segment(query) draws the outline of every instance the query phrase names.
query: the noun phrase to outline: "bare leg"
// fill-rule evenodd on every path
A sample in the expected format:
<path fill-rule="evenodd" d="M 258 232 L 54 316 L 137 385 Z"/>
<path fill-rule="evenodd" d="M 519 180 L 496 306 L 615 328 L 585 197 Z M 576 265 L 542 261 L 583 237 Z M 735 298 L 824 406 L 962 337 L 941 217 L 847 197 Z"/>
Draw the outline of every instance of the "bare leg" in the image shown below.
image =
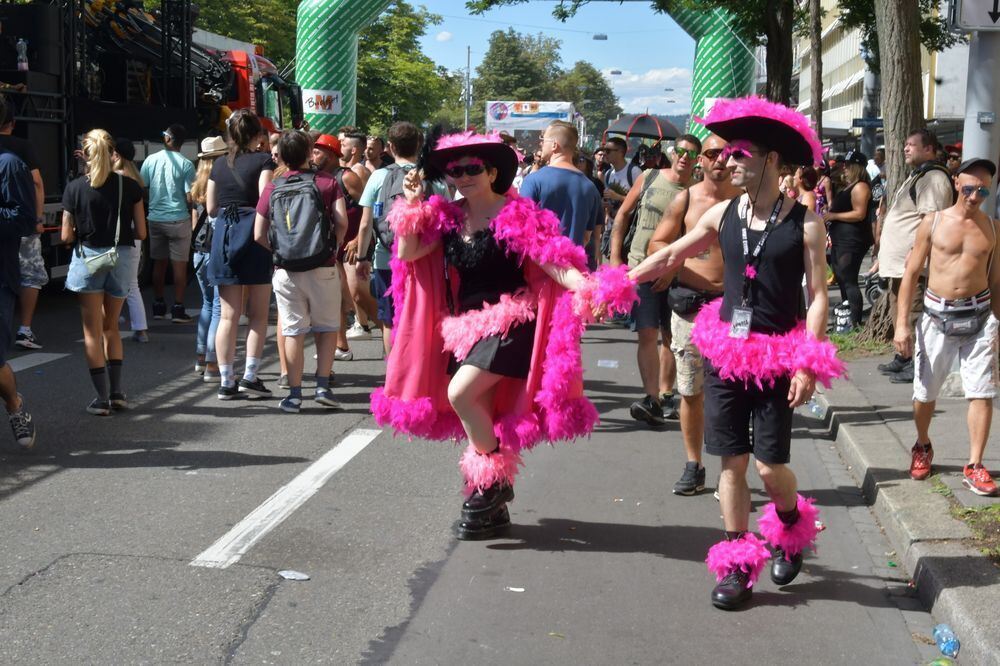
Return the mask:
<path fill-rule="evenodd" d="M 8 413 L 13 413 L 17 411 L 21 408 L 21 401 L 18 396 L 15 375 L 10 365 L 5 363 L 0 369 L 0 397 L 4 402 L 6 409 Z"/>
<path fill-rule="evenodd" d="M 280 375 L 287 376 L 289 375 L 289 371 L 285 345 L 285 337 L 283 333 L 283 325 L 280 313 L 279 312 L 277 320 L 276 341 L 279 354 Z"/>
<path fill-rule="evenodd" d="M 347 265 L 345 269 L 348 287 L 360 321 L 365 325 L 377 321 L 377 303 L 371 293 L 369 280 L 358 279 L 356 265 Z"/>
<path fill-rule="evenodd" d="M 283 336 L 284 353 L 286 361 L 287 367 L 288 382 L 290 387 L 301 387 L 304 364 L 303 352 L 304 348 L 304 335 L 299 335 L 295 336 Z"/>
<path fill-rule="evenodd" d="M 333 370 L 334 354 L 338 334 L 333 332 L 315 333 L 315 341 L 317 353 L 316 375 L 319 377 L 329 376 Z"/>
<path fill-rule="evenodd" d="M 103 321 L 104 355 L 106 359 L 123 360 L 123 349 L 119 326 L 119 318 L 125 299 L 113 297 L 105 294 L 103 298 Z"/>
<path fill-rule="evenodd" d="M 970 451 L 969 464 L 981 464 L 985 450 L 990 430 L 993 410 L 993 399 L 970 399 L 969 403 L 967 419 L 970 438 Z"/>
<path fill-rule="evenodd" d="M 383 339 L 383 343 L 384 353 L 386 358 L 388 357 L 391 350 L 391 342 L 392 328 L 384 324 L 382 325 Z"/>
<path fill-rule="evenodd" d="M 659 387 L 661 370 L 658 343 L 659 330 L 655 328 L 644 328 L 638 330 L 637 362 L 644 393 L 659 400 Z"/>
<path fill-rule="evenodd" d="M 246 344 L 246 353 L 248 357 L 261 358 L 266 337 L 269 304 L 271 292 L 271 287 L 268 283 L 264 285 L 252 285 L 248 287 L 249 295 L 248 299 L 249 311 L 249 327 Z"/>
<path fill-rule="evenodd" d="M 702 446 L 704 438 L 704 394 L 699 394 L 694 396 L 682 396 L 680 411 L 680 423 L 688 462 L 702 462 Z"/>
<path fill-rule="evenodd" d="M 216 335 L 216 344 L 217 358 L 219 365 L 227 365 L 231 366 L 234 362 L 238 329 L 238 321 L 243 309 L 243 287 L 239 285 L 219 286 L 221 306 L 221 313 Z"/>
<path fill-rule="evenodd" d="M 935 409 L 936 402 L 922 402 L 914 400 L 913 403 L 914 420 L 917 433 L 916 442 L 922 445 L 926 445 L 932 443 L 929 434 L 929 429 Z"/>
<path fill-rule="evenodd" d="M 106 366 L 106 360 L 103 336 L 104 326 L 104 315 L 103 311 L 104 293 L 80 293 L 78 295 L 81 306 L 81 313 L 84 337 L 85 355 L 89 368 L 100 368 Z"/>
<path fill-rule="evenodd" d="M 783 512 L 794 510 L 797 504 L 797 481 L 794 474 L 786 464 L 768 464 L 757 461 L 756 465 L 760 476 L 764 484 L 767 493 L 776 506 L 778 511 Z"/>
<path fill-rule="evenodd" d="M 451 404 L 461 421 L 470 441 L 480 453 L 488 453 L 496 449 L 498 444 L 494 431 L 492 400 L 487 403 L 483 398 L 489 396 L 503 377 L 471 366 L 461 366 L 448 385 L 448 396 Z"/>
<path fill-rule="evenodd" d="M 750 492 L 746 477 L 749 460 L 749 453 L 735 456 L 722 456 L 721 461 L 722 468 L 719 485 L 720 506 L 722 510 L 725 531 L 733 532 L 744 532 L 748 530 L 749 516 L 751 503 Z"/>
<path fill-rule="evenodd" d="M 40 289 L 29 287 L 21 287 L 20 292 L 21 325 L 30 329 L 32 322 L 34 313 L 36 309 L 40 293 Z"/>
<path fill-rule="evenodd" d="M 661 330 L 662 340 L 659 351 L 659 394 L 668 393 L 672 393 L 674 388 L 676 376 L 676 367 L 675 358 L 670 348 L 671 340 L 670 330 Z"/>

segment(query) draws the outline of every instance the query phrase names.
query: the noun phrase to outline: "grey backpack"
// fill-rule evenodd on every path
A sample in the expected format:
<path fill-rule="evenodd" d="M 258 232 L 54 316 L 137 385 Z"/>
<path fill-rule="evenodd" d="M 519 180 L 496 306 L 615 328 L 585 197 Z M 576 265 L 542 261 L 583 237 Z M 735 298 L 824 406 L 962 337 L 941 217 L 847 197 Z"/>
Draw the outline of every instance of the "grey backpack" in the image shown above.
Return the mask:
<path fill-rule="evenodd" d="M 293 272 L 307 271 L 324 265 L 336 253 L 336 244 L 331 232 L 331 222 L 326 212 L 326 206 L 315 180 L 315 174 L 306 172 L 274 180 L 274 188 L 270 196 L 271 221 L 269 235 L 275 266 Z"/>

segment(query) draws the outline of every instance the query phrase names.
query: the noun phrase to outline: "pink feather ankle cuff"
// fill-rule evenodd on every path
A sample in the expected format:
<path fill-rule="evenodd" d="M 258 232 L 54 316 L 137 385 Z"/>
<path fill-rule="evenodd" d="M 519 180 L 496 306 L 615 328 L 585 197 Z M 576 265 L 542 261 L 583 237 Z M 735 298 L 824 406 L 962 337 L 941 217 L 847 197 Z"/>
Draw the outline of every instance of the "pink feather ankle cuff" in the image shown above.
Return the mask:
<path fill-rule="evenodd" d="M 819 530 L 815 524 L 820 511 L 814 506 L 815 499 L 797 495 L 797 506 L 799 518 L 793 525 L 787 526 L 783 523 L 777 513 L 776 505 L 772 502 L 764 506 L 758 521 L 758 530 L 772 546 L 781 548 L 787 555 L 797 555 L 807 549 L 815 551 L 816 547 L 815 543 Z"/>
<path fill-rule="evenodd" d="M 748 588 L 752 587 L 757 581 L 764 566 L 771 556 L 764 542 L 751 533 L 746 533 L 740 539 L 719 541 L 709 549 L 706 561 L 709 570 L 716 576 L 717 582 L 721 582 L 726 576 L 740 569 L 749 575 Z"/>
<path fill-rule="evenodd" d="M 482 454 L 478 452 L 474 445 L 470 443 L 463 454 L 459 464 L 465 481 L 465 490 L 467 495 L 471 495 L 477 490 L 484 490 L 499 482 L 508 485 L 512 485 L 519 468 L 523 463 L 519 452 L 509 447 L 500 446 L 490 454 Z"/>

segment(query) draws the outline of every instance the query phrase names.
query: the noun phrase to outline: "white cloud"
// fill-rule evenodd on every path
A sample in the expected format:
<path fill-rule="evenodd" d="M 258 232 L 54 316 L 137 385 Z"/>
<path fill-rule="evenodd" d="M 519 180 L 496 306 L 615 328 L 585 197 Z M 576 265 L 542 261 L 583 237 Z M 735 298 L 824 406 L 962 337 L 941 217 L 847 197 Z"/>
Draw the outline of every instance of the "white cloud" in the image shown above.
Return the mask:
<path fill-rule="evenodd" d="M 453 36 L 452 32 L 445 31 L 441 31 L 435 36 L 435 40 L 439 42 L 447 42 L 451 40 Z"/>
<path fill-rule="evenodd" d="M 639 113 L 648 112 L 662 114 L 680 114 L 689 113 L 691 106 L 691 92 L 692 70 L 684 68 L 661 68 L 638 72 L 608 68 L 602 72 L 619 99 L 625 113 Z M 611 71 L 620 71 L 622 74 L 612 75 Z"/>

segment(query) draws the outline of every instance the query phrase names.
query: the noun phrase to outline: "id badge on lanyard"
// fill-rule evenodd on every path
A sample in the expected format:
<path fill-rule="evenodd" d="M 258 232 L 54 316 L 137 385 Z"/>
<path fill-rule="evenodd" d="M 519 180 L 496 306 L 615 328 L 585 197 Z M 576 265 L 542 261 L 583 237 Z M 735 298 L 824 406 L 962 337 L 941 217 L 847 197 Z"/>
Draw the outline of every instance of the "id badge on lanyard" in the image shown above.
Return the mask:
<path fill-rule="evenodd" d="M 762 251 L 767 239 L 777 220 L 784 202 L 782 194 L 777 201 L 760 239 L 752 253 L 750 251 L 747 231 L 749 224 L 745 215 L 742 230 L 742 242 L 745 261 L 749 270 L 745 270 L 744 277 L 743 302 L 741 306 L 733 308 L 730 324 L 729 337 L 737 339 L 749 339 L 753 317 L 753 310 L 750 304 L 750 275 L 756 275 L 756 268 L 755 264 Z"/>
<path fill-rule="evenodd" d="M 730 325 L 729 337 L 739 339 L 748 339 L 751 331 L 752 318 L 753 314 L 752 308 L 744 306 L 742 307 L 734 307 L 732 313 Z"/>

